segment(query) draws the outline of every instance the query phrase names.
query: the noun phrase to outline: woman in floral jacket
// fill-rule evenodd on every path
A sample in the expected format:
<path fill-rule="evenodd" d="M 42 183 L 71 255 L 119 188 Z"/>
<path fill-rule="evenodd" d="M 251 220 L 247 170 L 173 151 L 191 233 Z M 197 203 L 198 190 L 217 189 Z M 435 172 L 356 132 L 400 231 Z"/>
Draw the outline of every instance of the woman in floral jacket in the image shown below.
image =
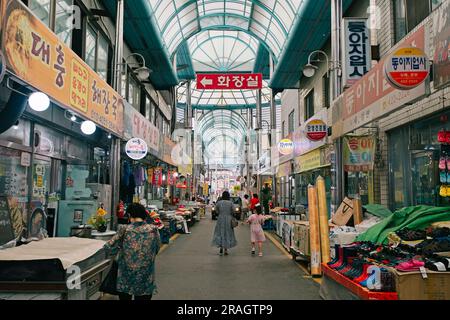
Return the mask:
<path fill-rule="evenodd" d="M 105 244 L 105 248 L 112 254 L 116 254 L 119 250 L 118 262 L 117 291 L 120 292 L 120 300 L 131 300 L 134 295 L 136 300 L 150 300 L 156 289 L 155 278 L 155 259 L 161 244 L 158 229 L 154 226 L 145 222 L 147 215 L 145 208 L 139 204 L 135 203 L 128 206 L 127 212 L 130 217 L 131 224 L 120 229 L 116 235 L 109 241 Z"/>

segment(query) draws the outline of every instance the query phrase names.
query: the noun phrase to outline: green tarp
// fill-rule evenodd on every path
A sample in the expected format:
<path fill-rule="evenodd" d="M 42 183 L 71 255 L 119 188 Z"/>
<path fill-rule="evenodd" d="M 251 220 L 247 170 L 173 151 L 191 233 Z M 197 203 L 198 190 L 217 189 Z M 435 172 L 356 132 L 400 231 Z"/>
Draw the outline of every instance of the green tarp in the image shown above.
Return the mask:
<path fill-rule="evenodd" d="M 382 218 L 386 218 L 392 215 L 393 214 L 389 209 L 382 205 L 378 204 L 369 204 L 364 206 L 364 209 L 366 209 L 368 213 L 369 213 L 378 217 Z"/>
<path fill-rule="evenodd" d="M 391 233 L 406 227 L 414 230 L 423 229 L 431 225 L 432 223 L 442 221 L 450 221 L 450 207 L 412 206 L 414 207 L 407 207 L 397 210 L 393 214 L 369 229 L 364 233 L 358 236 L 356 240 L 359 241 L 370 241 L 376 243 L 388 243 L 387 236 Z"/>

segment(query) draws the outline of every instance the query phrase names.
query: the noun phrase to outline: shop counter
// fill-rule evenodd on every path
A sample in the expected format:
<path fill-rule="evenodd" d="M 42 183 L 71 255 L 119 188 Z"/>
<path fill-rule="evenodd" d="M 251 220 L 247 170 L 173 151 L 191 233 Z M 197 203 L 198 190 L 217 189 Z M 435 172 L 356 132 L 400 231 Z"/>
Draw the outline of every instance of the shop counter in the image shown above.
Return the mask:
<path fill-rule="evenodd" d="M 22 299 L 89 300 L 98 299 L 100 295 L 99 289 L 110 268 L 112 261 L 103 249 L 104 241 L 71 237 L 73 238 L 50 238 L 13 248 L 0 251 L 0 299 L 14 299 L 18 296 Z M 72 281 L 77 271 L 81 272 L 79 287 Z"/>

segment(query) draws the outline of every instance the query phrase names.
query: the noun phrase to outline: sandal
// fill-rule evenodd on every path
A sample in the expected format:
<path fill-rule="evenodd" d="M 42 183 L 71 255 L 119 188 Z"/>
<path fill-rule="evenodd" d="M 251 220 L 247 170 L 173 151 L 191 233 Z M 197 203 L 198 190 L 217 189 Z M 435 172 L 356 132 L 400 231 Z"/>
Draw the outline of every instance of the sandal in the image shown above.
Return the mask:
<path fill-rule="evenodd" d="M 439 169 L 441 170 L 445 170 L 446 168 L 446 161 L 445 157 L 440 157 L 439 164 Z"/>

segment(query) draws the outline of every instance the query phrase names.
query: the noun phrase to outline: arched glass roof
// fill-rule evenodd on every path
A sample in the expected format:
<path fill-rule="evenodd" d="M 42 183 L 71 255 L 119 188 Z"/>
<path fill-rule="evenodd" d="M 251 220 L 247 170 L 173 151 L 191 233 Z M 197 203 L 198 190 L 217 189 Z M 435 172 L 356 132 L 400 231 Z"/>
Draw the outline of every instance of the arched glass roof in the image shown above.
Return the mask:
<path fill-rule="evenodd" d="M 234 166 L 238 163 L 241 163 L 243 155 L 243 149 L 246 132 L 246 124 L 243 118 L 238 114 L 230 110 L 215 110 L 207 113 L 200 117 L 198 121 L 198 125 L 196 131 L 201 137 L 204 148 L 204 155 L 208 160 L 209 163 L 214 163 L 216 162 Z"/>
<path fill-rule="evenodd" d="M 257 39 L 248 34 L 241 31 L 207 30 L 197 34 L 187 41 L 190 49 L 194 69 L 198 72 L 250 72 L 253 70 L 259 43 Z"/>
<path fill-rule="evenodd" d="M 192 94 L 191 102 L 193 107 L 197 109 L 215 107 L 231 107 L 240 106 L 244 108 L 247 106 L 252 107 L 256 106 L 256 90 L 196 90 L 196 81 L 193 81 L 191 90 Z M 267 106 L 270 102 L 271 91 L 267 84 L 267 82 L 263 80 L 262 101 L 263 106 Z M 184 105 L 186 104 L 186 92 L 187 86 L 183 85 L 179 87 L 177 100 L 179 104 Z"/>
<path fill-rule="evenodd" d="M 203 29 L 212 29 L 224 28 L 244 31 L 254 36 L 272 52 L 277 60 L 282 51 L 297 16 L 298 9 L 304 0 L 187 0 L 148 0 L 154 13 L 156 21 L 166 47 L 172 56 L 181 43 Z"/>

